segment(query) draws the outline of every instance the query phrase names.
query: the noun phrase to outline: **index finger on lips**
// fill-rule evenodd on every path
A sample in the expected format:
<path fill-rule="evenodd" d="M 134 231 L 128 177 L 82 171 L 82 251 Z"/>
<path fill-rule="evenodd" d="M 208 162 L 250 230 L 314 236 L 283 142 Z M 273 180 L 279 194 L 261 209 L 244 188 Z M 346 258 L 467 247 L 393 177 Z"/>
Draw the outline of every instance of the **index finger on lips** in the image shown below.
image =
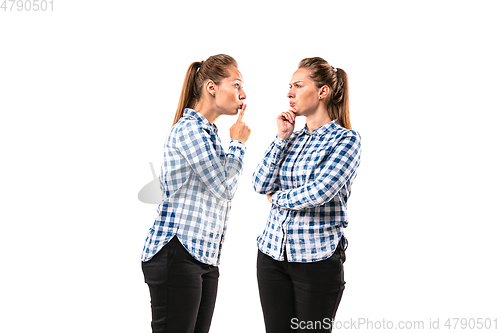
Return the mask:
<path fill-rule="evenodd" d="M 242 122 L 242 119 L 247 105 L 245 104 L 243 104 L 242 108 L 238 116 L 237 122 L 240 123 L 238 122 Z"/>

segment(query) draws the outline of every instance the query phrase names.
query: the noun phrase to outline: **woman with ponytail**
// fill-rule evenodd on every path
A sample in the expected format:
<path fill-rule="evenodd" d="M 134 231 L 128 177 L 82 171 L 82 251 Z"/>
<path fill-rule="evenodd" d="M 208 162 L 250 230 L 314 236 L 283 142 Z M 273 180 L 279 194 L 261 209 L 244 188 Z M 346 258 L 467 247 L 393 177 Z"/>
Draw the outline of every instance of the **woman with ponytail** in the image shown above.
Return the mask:
<path fill-rule="evenodd" d="M 187 72 L 173 125 L 168 134 L 164 147 L 164 158 L 159 179 L 162 192 L 162 202 L 158 207 L 158 215 L 147 236 L 142 254 L 142 270 L 150 291 L 152 314 L 152 332 L 208 332 L 215 304 L 218 284 L 220 252 L 224 239 L 228 214 L 242 168 L 246 142 L 250 134 L 250 129 L 242 120 L 246 106 L 243 102 L 246 97 L 242 87 L 243 79 L 236 62 L 232 57 L 222 54 L 209 57 L 206 61 L 192 63 Z M 221 115 L 238 115 L 237 121 L 230 128 L 231 140 L 228 151 L 224 152 L 214 121 Z"/>
<path fill-rule="evenodd" d="M 288 94 L 290 109 L 277 116 L 278 133 L 253 175 L 254 189 L 261 194 L 265 194 L 272 205 L 265 229 L 258 239 L 257 275 L 261 302 L 267 332 L 329 332 L 344 290 L 343 266 L 347 242 L 344 236 L 344 229 L 348 223 L 346 205 L 360 160 L 360 135 L 351 128 L 349 116 L 348 81 L 346 73 L 342 69 L 333 67 L 320 57 L 303 59 L 292 77 Z M 295 119 L 303 115 L 306 119 L 306 127 L 294 132 Z"/>

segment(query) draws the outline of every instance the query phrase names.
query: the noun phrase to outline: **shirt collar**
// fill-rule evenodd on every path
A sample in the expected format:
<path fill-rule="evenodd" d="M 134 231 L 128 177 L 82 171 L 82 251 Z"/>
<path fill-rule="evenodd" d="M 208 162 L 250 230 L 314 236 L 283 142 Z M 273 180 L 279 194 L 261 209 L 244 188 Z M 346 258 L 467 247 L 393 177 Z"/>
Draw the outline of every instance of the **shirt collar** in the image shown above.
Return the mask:
<path fill-rule="evenodd" d="M 205 128 L 214 131 L 216 135 L 218 131 L 218 130 L 215 124 L 211 124 L 205 117 L 195 110 L 194 109 L 186 108 L 184 112 L 183 116 L 186 117 L 197 120 L 198 121 L 202 124 L 202 128 Z"/>
<path fill-rule="evenodd" d="M 315 135 L 322 136 L 327 133 L 332 132 L 338 128 L 339 128 L 339 125 L 337 124 L 337 120 L 334 120 L 314 130 L 310 133 L 309 132 L 306 125 L 298 132 L 298 136 L 305 135 L 303 134 L 311 135 Z"/>

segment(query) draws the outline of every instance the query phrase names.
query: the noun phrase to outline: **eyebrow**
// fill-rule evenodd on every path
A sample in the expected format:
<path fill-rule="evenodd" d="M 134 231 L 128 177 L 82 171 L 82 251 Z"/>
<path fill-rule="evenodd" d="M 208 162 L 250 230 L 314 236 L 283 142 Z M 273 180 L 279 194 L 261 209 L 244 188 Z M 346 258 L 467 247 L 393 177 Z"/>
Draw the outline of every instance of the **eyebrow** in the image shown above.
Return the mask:
<path fill-rule="evenodd" d="M 298 80 L 298 81 L 291 82 L 290 85 L 292 85 L 296 84 L 300 82 L 304 82 L 302 80 Z"/>

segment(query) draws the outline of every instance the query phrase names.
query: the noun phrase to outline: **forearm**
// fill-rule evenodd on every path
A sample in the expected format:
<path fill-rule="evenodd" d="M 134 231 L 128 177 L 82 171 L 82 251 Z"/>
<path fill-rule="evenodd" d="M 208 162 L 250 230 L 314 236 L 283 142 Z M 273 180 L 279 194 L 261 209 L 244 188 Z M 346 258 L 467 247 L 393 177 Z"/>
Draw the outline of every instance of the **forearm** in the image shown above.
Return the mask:
<path fill-rule="evenodd" d="M 332 200 L 333 198 L 338 192 L 342 186 L 337 185 L 326 188 L 323 186 L 319 186 L 315 184 L 312 184 L 307 186 L 303 186 L 299 188 L 275 192 L 270 199 L 271 203 L 281 208 L 289 210 L 296 210 L 294 211 L 318 207 L 323 205 Z"/>
<path fill-rule="evenodd" d="M 245 144 L 239 141 L 232 140 L 229 146 L 228 154 L 226 154 L 224 166 L 225 181 L 221 184 L 222 190 L 224 190 L 228 199 L 234 198 L 239 178 L 242 172 L 243 166 L 243 160 L 246 149 Z"/>
<path fill-rule="evenodd" d="M 298 187 L 286 190 L 276 192 L 272 197 L 272 203 L 282 208 L 292 210 L 301 210 L 321 206 L 333 199 L 344 185 L 355 176 L 358 165 L 359 167 L 361 150 L 360 143 L 360 138 L 357 136 L 352 136 L 344 139 L 331 154 L 323 165 L 315 180 Z"/>
<path fill-rule="evenodd" d="M 243 166 L 243 159 L 245 151 L 245 145 L 238 141 L 231 141 L 228 152 L 222 160 L 216 151 L 211 141 L 198 139 L 196 133 L 186 133 L 185 137 L 189 137 L 193 139 L 191 144 L 183 144 L 176 147 L 177 151 L 185 159 L 204 188 L 209 191 L 216 197 L 221 200 L 230 201 L 234 195 L 236 184 Z"/>
<path fill-rule="evenodd" d="M 287 141 L 277 137 L 271 144 L 267 150 L 264 157 L 258 165 L 253 175 L 253 179 L 252 180 L 255 191 L 260 194 L 266 194 L 277 190 L 276 180 L 279 172 L 279 167 L 284 155 L 284 152 Z"/>

